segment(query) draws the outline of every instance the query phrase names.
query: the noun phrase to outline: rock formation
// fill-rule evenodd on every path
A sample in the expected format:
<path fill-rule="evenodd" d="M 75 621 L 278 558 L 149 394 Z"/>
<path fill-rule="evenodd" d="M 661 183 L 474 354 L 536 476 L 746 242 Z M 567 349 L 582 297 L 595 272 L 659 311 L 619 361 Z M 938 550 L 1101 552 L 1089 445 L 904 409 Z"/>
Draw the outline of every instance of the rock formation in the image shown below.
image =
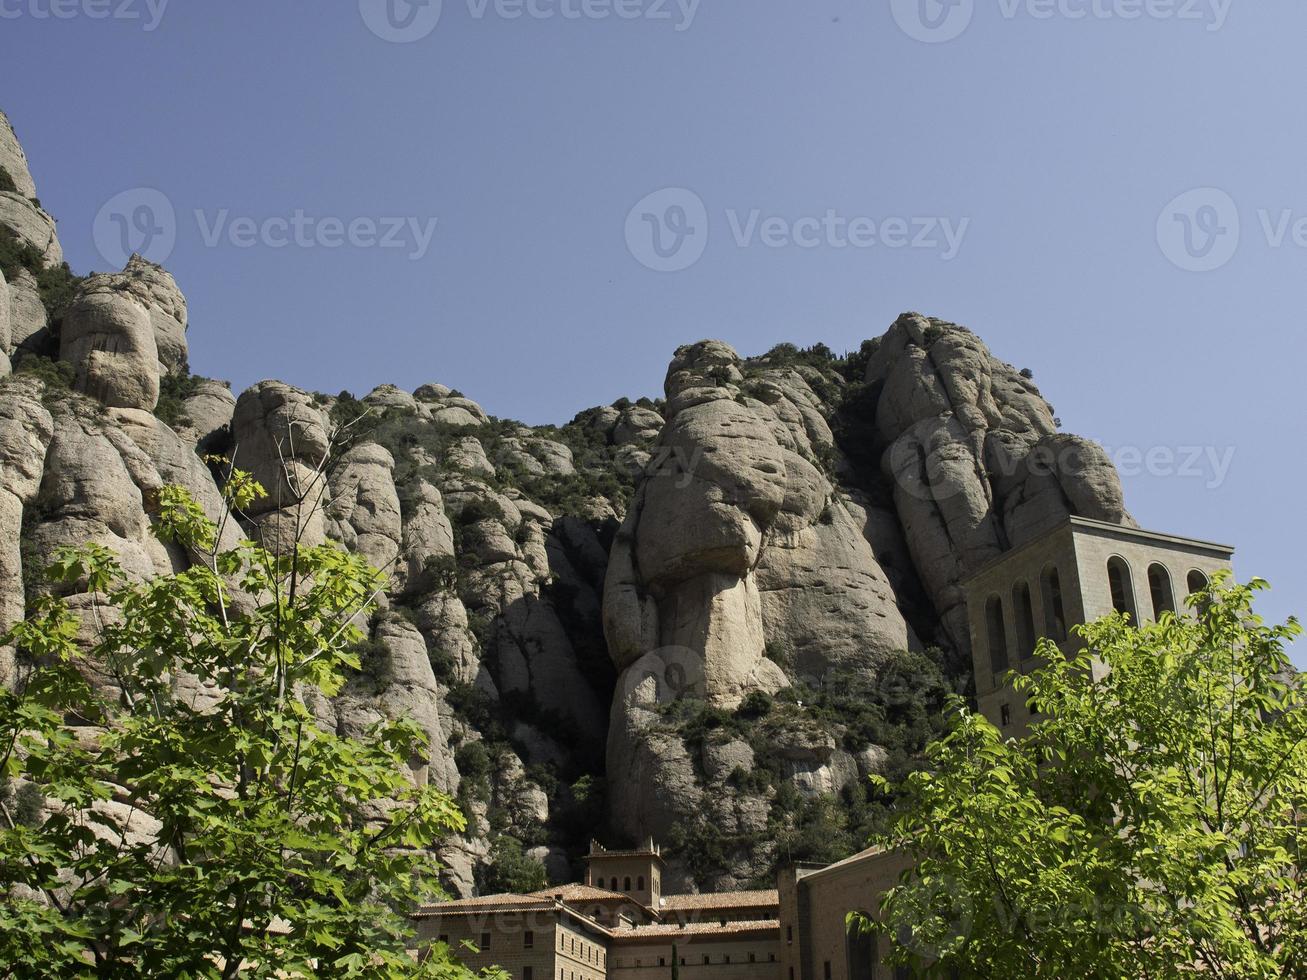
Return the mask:
<path fill-rule="evenodd" d="M 666 376 L 664 399 L 589 408 L 565 425 L 533 427 L 498 419 L 446 384 L 331 397 L 267 379 L 236 395 L 222 383 L 189 374 L 186 301 L 169 272 L 134 255 L 122 271 L 79 280 L 64 267 L 53 221 L 39 208 L 24 152 L 0 114 L 0 234 L 17 244 L 0 270 L 0 616 L 13 623 L 41 583 L 34 573 L 57 546 L 95 541 L 114 549 L 132 576 L 182 569 L 188 559 L 156 541 L 148 500 L 163 484 L 184 484 L 211 515 L 219 512 L 221 471 L 203 457 L 224 453 L 268 488 L 226 543 L 248 534 L 275 550 L 333 540 L 386 572 L 357 675 L 337 697 L 310 705 L 325 725 L 356 732 L 381 717 L 414 717 L 431 738 L 429 753 L 411 762 L 411 777 L 454 793 L 471 819 L 468 835 L 438 845 L 451 888 L 465 896 L 478 887 L 498 836 L 511 835 L 561 878 L 593 834 L 617 842 L 654 836 L 673 845 L 671 872 L 681 886 L 747 884 L 818 829 L 822 803 L 905 761 L 949 684 L 964 684 L 968 636 L 959 582 L 985 562 L 1071 514 L 1129 524 L 1117 474 L 1099 446 L 1062 432 L 1030 378 L 995 358 L 975 335 L 959 326 L 907 313 L 857 355 L 783 347 L 751 359 L 712 339 L 677 349 Z M 13 678 L 15 652 L 0 649 L 0 683 Z"/>

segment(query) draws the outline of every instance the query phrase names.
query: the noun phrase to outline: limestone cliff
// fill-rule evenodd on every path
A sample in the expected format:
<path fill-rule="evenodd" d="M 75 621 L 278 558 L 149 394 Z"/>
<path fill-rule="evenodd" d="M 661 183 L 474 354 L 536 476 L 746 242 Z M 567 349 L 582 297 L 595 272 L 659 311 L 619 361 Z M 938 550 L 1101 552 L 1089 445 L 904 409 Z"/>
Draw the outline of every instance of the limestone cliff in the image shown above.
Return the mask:
<path fill-rule="evenodd" d="M 494 857 L 509 839 L 561 880 L 591 835 L 627 842 L 652 835 L 670 844 L 677 887 L 732 886 L 766 878 L 774 861 L 852 842 L 877 804 L 865 793 L 865 775 L 910 766 L 949 690 L 965 690 L 968 641 L 959 583 L 971 570 L 1069 514 L 1128 523 L 1117 473 L 1096 445 L 1061 432 L 1031 379 L 996 358 L 965 328 L 909 313 L 852 356 L 783 346 L 749 359 L 716 340 L 676 350 L 661 399 L 586 409 L 565 425 L 531 427 L 496 417 L 445 384 L 327 396 L 268 379 L 236 395 L 222 383 L 189 374 L 186 300 L 168 271 L 134 256 L 122 272 L 79 279 L 64 265 L 53 221 L 40 209 L 24 152 L 0 113 L 0 616 L 12 623 L 41 584 L 34 573 L 56 546 L 91 540 L 111 546 L 135 576 L 175 571 L 188 559 L 154 539 L 147 500 L 162 484 L 181 483 L 216 514 L 221 476 L 203 457 L 226 453 L 270 490 L 238 529 L 271 545 L 332 540 L 386 571 L 389 582 L 369 625 L 362 671 L 337 698 L 310 705 L 332 727 L 357 732 L 379 717 L 412 716 L 430 735 L 430 754 L 413 771 L 456 795 L 472 819 L 469 834 L 439 846 L 453 890 L 464 895 L 498 880 Z M 0 683 L 12 676 L 14 652 L 0 650 Z"/>

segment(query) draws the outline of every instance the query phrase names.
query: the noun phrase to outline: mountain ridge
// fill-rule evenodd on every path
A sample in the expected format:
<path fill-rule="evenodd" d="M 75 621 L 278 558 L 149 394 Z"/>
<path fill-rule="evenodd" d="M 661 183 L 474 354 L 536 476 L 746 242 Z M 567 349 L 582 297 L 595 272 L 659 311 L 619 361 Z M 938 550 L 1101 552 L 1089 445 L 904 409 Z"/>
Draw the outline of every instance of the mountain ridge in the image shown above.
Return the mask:
<path fill-rule="evenodd" d="M 163 484 L 181 484 L 215 517 L 223 472 L 208 457 L 226 455 L 269 489 L 238 530 L 270 544 L 339 542 L 390 575 L 360 652 L 363 668 L 337 698 L 305 697 L 320 722 L 356 734 L 379 717 L 414 717 L 430 736 L 430 749 L 411 774 L 453 793 L 469 817 L 470 833 L 435 846 L 455 894 L 515 889 L 527 879 L 570 880 L 591 836 L 628 844 L 653 836 L 670 844 L 668 876 L 678 889 L 723 889 L 763 881 L 787 857 L 838 858 L 856 848 L 890 803 L 871 792 L 866 775 L 899 774 L 916 764 L 948 694 L 967 691 L 971 655 L 960 581 L 993 558 L 1072 514 L 1130 525 L 1117 473 L 1100 446 L 1064 432 L 1031 377 L 993 356 L 978 336 L 959 325 L 909 312 L 847 356 L 783 344 L 753 359 L 714 339 L 678 347 L 668 368 L 663 396 L 584 409 L 562 426 L 530 426 L 494 416 L 443 383 L 327 396 L 268 379 L 239 392 L 189 372 L 187 301 L 168 271 L 135 255 L 121 272 L 78 277 L 64 264 L 53 220 L 39 207 L 22 148 L 0 113 L 0 614 L 7 626 L 43 588 L 36 571 L 57 546 L 95 541 L 112 548 L 133 577 L 181 571 L 189 558 L 153 538 L 148 500 Z M 0 651 L 0 681 L 11 682 L 15 651 Z M 205 693 L 178 677 L 177 694 L 202 702 Z M 87 665 L 94 683 L 112 691 L 114 681 Z M 90 602 L 74 589 L 67 597 L 75 610 Z"/>

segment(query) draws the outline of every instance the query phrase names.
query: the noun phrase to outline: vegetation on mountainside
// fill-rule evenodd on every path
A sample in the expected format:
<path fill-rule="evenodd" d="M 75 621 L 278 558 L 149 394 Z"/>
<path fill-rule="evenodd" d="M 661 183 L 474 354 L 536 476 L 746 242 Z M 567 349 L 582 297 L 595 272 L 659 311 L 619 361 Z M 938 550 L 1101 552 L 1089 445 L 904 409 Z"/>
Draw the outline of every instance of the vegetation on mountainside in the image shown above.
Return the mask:
<path fill-rule="evenodd" d="M 331 408 L 331 419 L 339 424 L 362 418 L 350 433 L 354 441 L 375 441 L 389 450 L 396 459 L 395 480 L 402 494 L 405 487 L 425 475 L 423 465 L 413 458 L 415 451 L 436 461 L 435 466 L 443 466 L 449 451 L 461 438 L 475 437 L 497 472 L 493 475 L 478 473 L 474 476 L 495 491 L 517 490 L 556 516 L 586 514 L 589 501 L 598 496 L 624 508 L 634 492 L 634 478 L 617 465 L 601 434 L 575 421 L 563 426 L 534 426 L 531 437 L 562 443 L 572 452 L 576 473 L 568 475 L 538 474 L 527 471 L 505 441 L 523 437 L 521 422 L 493 418 L 485 425 L 461 426 L 425 419 L 413 411 L 400 408 L 374 409 L 347 393 L 342 391 Z"/>
<path fill-rule="evenodd" d="M 428 846 L 465 825 L 450 797 L 408 779 L 409 761 L 426 751 L 424 732 L 412 721 L 379 722 L 362 738 L 345 737 L 320 725 L 300 695 L 331 696 L 358 667 L 356 617 L 369 607 L 379 575 L 360 558 L 328 545 L 273 555 L 249 541 L 220 552 L 218 529 L 182 488 L 164 487 L 153 502 L 158 537 L 191 555 L 188 570 L 141 581 L 128 578 L 109 549 L 97 544 L 57 552 L 50 570 L 51 586 L 1 641 L 18 652 L 14 687 L 0 691 L 0 973 L 47 976 L 253 976 L 468 977 L 440 948 L 421 966 L 411 958 L 410 908 L 439 894 Z M 225 484 L 229 506 L 239 513 L 263 490 L 234 470 Z"/>
<path fill-rule="evenodd" d="M 1307 976 L 1307 692 L 1283 649 L 1301 630 L 1296 621 L 1269 628 L 1252 611 L 1253 596 L 1265 582 L 1226 586 L 1223 578 L 1190 600 L 1195 616 L 1163 614 L 1160 622 L 1136 628 L 1118 614 L 1078 629 L 1083 651 L 1067 659 L 1046 639 L 1038 651 L 1048 664 L 1031 675 L 1013 677 L 1016 688 L 1039 712 L 1028 738 L 1010 740 L 960 702 L 951 706 L 951 731 L 927 751 L 928 765 L 893 787 L 901 796 L 894 825 L 875 842 L 912 856 L 914 868 L 882 901 L 883 930 L 893 945 L 894 962 L 938 976 L 1275 978 Z"/>
<path fill-rule="evenodd" d="M 4 274 L 6 281 L 14 281 L 21 269 L 30 272 L 36 280 L 42 302 L 53 323 L 57 324 L 64 310 L 71 301 L 78 286 L 85 277 L 75 276 L 66 262 L 55 265 L 46 265 L 40 250 L 23 241 L 12 230 L 0 226 L 0 271 Z"/>
<path fill-rule="evenodd" d="M 184 367 L 181 371 L 163 373 L 160 378 L 160 395 L 153 414 L 172 428 L 188 424 L 190 420 L 185 413 L 185 400 L 195 394 L 201 383 L 210 379 L 192 373 Z"/>
<path fill-rule="evenodd" d="M 755 691 L 732 713 L 694 699 L 676 700 L 660 708 L 662 729 L 679 734 L 705 782 L 702 766 L 705 745 L 743 741 L 755 754 L 752 770 L 737 769 L 728 776 L 727 785 L 737 792 L 766 800 L 769 811 L 766 829 L 754 835 L 729 834 L 708 817 L 684 827 L 670 846 L 701 881 L 737 864 L 740 854 L 769 854 L 771 864 L 755 884 L 766 886 L 779 866 L 790 861 L 835 861 L 859 850 L 869 834 L 885 828 L 894 797 L 858 782 L 838 794 L 802 795 L 790 780 L 797 756 L 816 760 L 834 750 L 855 754 L 874 747 L 885 750 L 877 768 L 897 782 L 919 767 L 923 748 L 943 731 L 942 709 L 958 685 L 945 671 L 943 653 L 933 650 L 925 654 L 903 650 L 888 657 L 875 678 L 856 675 L 829 677 L 820 690 L 801 683 L 770 696 Z"/>

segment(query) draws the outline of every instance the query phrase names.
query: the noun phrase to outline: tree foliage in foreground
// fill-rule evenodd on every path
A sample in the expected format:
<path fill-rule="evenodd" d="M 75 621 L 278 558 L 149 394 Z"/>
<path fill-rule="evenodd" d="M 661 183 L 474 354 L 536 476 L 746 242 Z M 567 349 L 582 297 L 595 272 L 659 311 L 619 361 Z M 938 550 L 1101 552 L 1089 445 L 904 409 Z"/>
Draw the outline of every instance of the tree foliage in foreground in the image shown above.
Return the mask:
<path fill-rule="evenodd" d="M 50 571 L 57 588 L 94 598 L 88 609 L 45 594 L 1 642 L 15 646 L 21 663 L 16 689 L 0 691 L 0 777 L 39 804 L 18 813 L 16 793 L 0 794 L 0 975 L 220 977 L 224 976 L 469 977 L 441 947 L 421 966 L 408 953 L 411 907 L 437 896 L 437 869 L 425 848 L 465 824 L 449 796 L 407 778 L 409 760 L 422 757 L 426 735 L 410 720 L 378 723 L 364 738 L 346 738 L 318 725 L 300 697 L 308 690 L 330 697 L 359 664 L 353 651 L 380 577 L 359 558 L 328 544 L 273 554 L 249 541 L 221 553 L 218 530 L 183 489 L 168 486 L 158 494 L 157 534 L 194 556 L 188 570 L 142 582 L 128 580 L 112 553 L 97 544 L 59 552 Z M 229 504 L 239 511 L 263 490 L 236 471 L 227 480 Z"/>
<path fill-rule="evenodd" d="M 896 963 L 938 976 L 1135 978 L 1279 978 L 1307 976 L 1307 698 L 1282 646 L 1301 632 L 1297 622 L 1269 628 L 1251 611 L 1254 594 L 1265 582 L 1226 588 L 1222 580 L 1192 600 L 1195 617 L 1167 615 L 1138 629 L 1116 614 L 1079 629 L 1085 650 L 1069 660 L 1046 640 L 1038 651 L 1049 665 L 1013 682 L 1039 713 L 1027 739 L 1006 741 L 988 721 L 957 704 L 951 733 L 929 749 L 930 770 L 912 774 L 902 786 L 902 812 L 883 844 L 914 857 L 916 866 L 883 898 L 881 913 Z"/>

